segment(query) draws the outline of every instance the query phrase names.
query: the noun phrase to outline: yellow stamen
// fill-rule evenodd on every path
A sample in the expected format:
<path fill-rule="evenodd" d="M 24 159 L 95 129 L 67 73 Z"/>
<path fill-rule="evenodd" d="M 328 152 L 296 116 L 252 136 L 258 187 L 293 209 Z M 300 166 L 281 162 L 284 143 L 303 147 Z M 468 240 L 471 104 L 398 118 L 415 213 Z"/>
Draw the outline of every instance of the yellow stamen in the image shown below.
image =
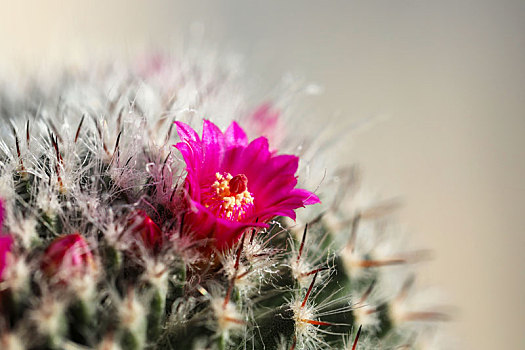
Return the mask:
<path fill-rule="evenodd" d="M 245 213 L 247 206 L 253 205 L 254 198 L 247 188 L 243 191 L 239 193 L 233 192 L 230 186 L 230 182 L 234 177 L 228 173 L 224 174 L 216 173 L 216 181 L 210 186 L 214 190 L 212 201 L 218 201 L 220 206 L 219 213 L 220 215 L 230 219 L 235 218 L 235 219 L 240 220 Z M 212 203 L 205 203 L 206 207 L 210 207 Z M 237 215 L 236 219 L 234 215 Z"/>

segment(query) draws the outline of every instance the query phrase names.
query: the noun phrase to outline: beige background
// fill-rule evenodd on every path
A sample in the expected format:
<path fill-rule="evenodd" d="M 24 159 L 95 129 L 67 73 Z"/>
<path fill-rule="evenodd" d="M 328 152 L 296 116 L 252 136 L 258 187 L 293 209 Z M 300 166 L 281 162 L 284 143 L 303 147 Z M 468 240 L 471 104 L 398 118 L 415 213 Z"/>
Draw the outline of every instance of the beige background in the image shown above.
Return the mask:
<path fill-rule="evenodd" d="M 389 119 L 356 136 L 347 152 L 348 159 L 361 163 L 367 179 L 386 195 L 404 195 L 403 219 L 420 242 L 436 251 L 436 259 L 423 268 L 424 279 L 441 286 L 461 309 L 454 324 L 467 349 L 525 349 L 525 343 L 525 258 L 525 42 L 525 1 L 450 0 L 434 1 L 415 0 L 317 1 L 286 1 L 266 2 L 244 1 L 178 3 L 171 1 L 71 1 L 42 1 L 33 3 L 0 1 L 0 64 L 4 69 L 68 60 L 115 53 L 129 55 L 148 47 L 167 46 L 180 42 L 192 22 L 199 21 L 204 25 L 209 40 L 224 49 L 236 51 L 246 56 L 248 65 L 263 86 L 275 83 L 283 72 L 292 71 L 325 85 L 325 94 L 317 98 L 321 118 L 336 114 L 352 120 L 387 114 Z"/>

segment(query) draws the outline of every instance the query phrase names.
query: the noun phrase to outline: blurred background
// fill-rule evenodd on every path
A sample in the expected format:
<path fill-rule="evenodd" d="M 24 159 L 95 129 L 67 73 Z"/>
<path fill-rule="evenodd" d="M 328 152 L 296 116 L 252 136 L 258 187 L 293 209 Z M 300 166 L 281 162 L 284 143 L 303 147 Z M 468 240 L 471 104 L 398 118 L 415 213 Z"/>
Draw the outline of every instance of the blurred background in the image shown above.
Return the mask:
<path fill-rule="evenodd" d="M 453 326 L 465 349 L 525 349 L 525 211 L 525 1 L 445 0 L 288 1 L 263 2 L 249 1 L 62 1 L 15 2 L 0 0 L 0 67 L 5 71 L 23 71 L 28 68 L 115 55 L 130 57 L 153 48 L 170 48 L 181 44 L 195 22 L 203 29 L 206 40 L 221 50 L 232 51 L 244 56 L 247 70 L 260 84 L 263 91 L 279 81 L 283 74 L 292 72 L 324 86 L 324 94 L 315 98 L 320 123 L 335 116 L 356 122 L 373 116 L 389 116 L 364 132 L 354 135 L 345 152 L 346 160 L 358 162 L 363 170 L 365 179 L 386 197 L 402 195 L 405 203 L 401 216 L 416 240 L 435 251 L 435 259 L 422 268 L 423 281 L 440 286 L 459 309 Z"/>

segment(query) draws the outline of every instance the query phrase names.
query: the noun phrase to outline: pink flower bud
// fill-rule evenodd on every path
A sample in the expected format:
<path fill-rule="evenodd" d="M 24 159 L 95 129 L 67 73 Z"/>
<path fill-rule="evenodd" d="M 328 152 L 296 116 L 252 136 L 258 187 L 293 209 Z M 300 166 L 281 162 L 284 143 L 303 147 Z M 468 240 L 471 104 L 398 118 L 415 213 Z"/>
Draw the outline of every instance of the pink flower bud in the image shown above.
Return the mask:
<path fill-rule="evenodd" d="M 267 138 L 272 148 L 279 147 L 283 140 L 284 136 L 283 131 L 282 122 L 279 110 L 274 107 L 271 103 L 267 102 L 259 106 L 248 118 L 251 130 L 257 135 L 261 135 Z"/>
<path fill-rule="evenodd" d="M 13 244 L 13 238 L 9 235 L 2 235 L 4 236 L 0 236 L 0 281 L 4 280 L 3 279 L 4 271 L 6 268 L 9 261 L 8 257 L 11 252 Z"/>
<path fill-rule="evenodd" d="M 159 252 L 162 247 L 163 243 L 163 235 L 162 231 L 159 227 L 145 212 L 141 210 L 136 210 L 132 215 L 129 221 L 129 229 L 136 238 L 140 239 L 142 243 L 147 249 L 155 254 Z"/>
<path fill-rule="evenodd" d="M 89 246 L 83 237 L 80 234 L 76 233 L 56 238 L 45 251 L 43 259 L 41 264 L 41 268 L 45 275 L 50 278 L 56 278 L 61 282 L 66 283 L 72 277 L 82 277 L 88 274 L 95 272 L 97 268 Z"/>

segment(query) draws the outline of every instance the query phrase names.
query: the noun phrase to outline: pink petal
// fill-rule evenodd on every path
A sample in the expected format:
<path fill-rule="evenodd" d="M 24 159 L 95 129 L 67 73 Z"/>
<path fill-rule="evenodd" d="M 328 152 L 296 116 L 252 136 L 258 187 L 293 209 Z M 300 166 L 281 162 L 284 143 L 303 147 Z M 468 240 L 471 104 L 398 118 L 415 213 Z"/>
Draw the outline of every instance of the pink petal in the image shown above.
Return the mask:
<path fill-rule="evenodd" d="M 234 120 L 227 129 L 225 133 L 226 142 L 227 146 L 244 146 L 244 147 L 248 145 L 248 140 L 246 134 Z"/>
<path fill-rule="evenodd" d="M 294 175 L 298 169 L 299 159 L 297 156 L 291 155 L 281 155 L 272 157 L 271 162 L 272 170 L 276 173 L 285 174 L 289 174 Z"/>
<path fill-rule="evenodd" d="M 268 176 L 266 181 L 261 181 L 252 184 L 249 188 L 257 192 L 257 199 L 266 203 L 272 203 L 284 197 L 289 197 L 290 190 L 293 190 L 297 183 L 297 179 L 293 176 L 272 175 L 274 176 Z"/>
<path fill-rule="evenodd" d="M 178 149 L 181 153 L 187 166 L 187 169 L 197 169 L 202 164 L 200 152 L 196 152 L 196 150 L 187 143 L 185 142 L 180 142 L 174 145 L 174 147 Z"/>
<path fill-rule="evenodd" d="M 243 159 L 242 155 L 245 149 L 246 148 L 240 147 L 233 147 L 226 150 L 224 157 L 222 166 L 220 170 L 222 172 L 228 172 L 235 175 L 242 172 L 241 167 L 243 163 Z"/>
<path fill-rule="evenodd" d="M 185 142 L 200 142 L 200 139 L 197 133 L 190 126 L 186 124 L 181 122 L 175 121 L 174 123 L 176 124 L 177 128 L 177 132 L 181 140 Z"/>
<path fill-rule="evenodd" d="M 251 141 L 239 156 L 239 160 L 235 168 L 232 169 L 236 174 L 243 173 L 248 176 L 250 183 L 256 183 L 260 180 L 264 180 L 261 175 L 261 170 L 264 170 L 264 166 L 267 162 L 271 155 L 268 149 L 268 141 L 264 136 Z"/>
<path fill-rule="evenodd" d="M 218 127 L 214 124 L 207 120 L 204 120 L 202 142 L 204 146 L 204 150 L 205 154 L 203 166 L 207 170 L 213 172 L 217 170 L 221 161 L 223 157 L 225 146 L 225 141 L 224 136 Z"/>
<path fill-rule="evenodd" d="M 11 252 L 13 243 L 14 240 L 13 240 L 12 236 L 8 235 L 3 235 L 5 236 L 0 236 L 0 281 L 2 281 L 2 276 L 8 262 L 7 259 L 7 255 Z"/>
<path fill-rule="evenodd" d="M 243 232 L 250 228 L 257 227 L 266 228 L 270 226 L 262 222 L 235 222 L 223 219 L 217 219 L 216 229 L 214 233 L 214 237 L 215 243 L 218 249 L 222 249 L 230 247 L 239 239 Z"/>
<path fill-rule="evenodd" d="M 303 189 L 299 189 L 297 188 L 292 191 L 293 194 L 301 197 L 303 201 L 303 205 L 311 205 L 316 204 L 321 202 L 318 196 L 311 192 Z"/>

